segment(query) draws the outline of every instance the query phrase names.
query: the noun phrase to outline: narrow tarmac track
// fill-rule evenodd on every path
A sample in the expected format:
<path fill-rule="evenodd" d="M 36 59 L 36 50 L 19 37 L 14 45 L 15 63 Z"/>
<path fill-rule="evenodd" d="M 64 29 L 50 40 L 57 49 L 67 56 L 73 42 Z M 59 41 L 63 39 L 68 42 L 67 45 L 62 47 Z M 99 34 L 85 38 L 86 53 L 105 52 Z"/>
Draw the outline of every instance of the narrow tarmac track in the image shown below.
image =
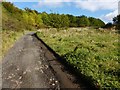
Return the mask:
<path fill-rule="evenodd" d="M 19 88 L 41 88 L 47 88 L 52 89 L 59 90 L 62 88 L 74 88 L 82 90 L 86 90 L 87 88 L 81 83 L 75 83 L 76 79 L 76 77 L 65 70 L 66 67 L 60 63 L 56 57 L 45 45 L 45 43 L 38 39 L 35 34 L 28 34 L 26 35 L 25 35 L 15 43 L 15 44 L 8 52 L 4 57 L 3 59 L 2 66 L 2 88 L 10 88 L 14 89 Z M 69 68 L 68 66 L 67 68 Z"/>

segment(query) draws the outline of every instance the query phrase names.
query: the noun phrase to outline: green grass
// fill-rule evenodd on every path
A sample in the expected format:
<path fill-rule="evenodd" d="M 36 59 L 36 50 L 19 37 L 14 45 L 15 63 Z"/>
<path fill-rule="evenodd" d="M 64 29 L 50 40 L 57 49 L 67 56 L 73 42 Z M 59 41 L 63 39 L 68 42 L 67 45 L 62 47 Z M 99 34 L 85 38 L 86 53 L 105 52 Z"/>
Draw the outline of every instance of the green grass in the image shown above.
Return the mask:
<path fill-rule="evenodd" d="M 101 88 L 120 88 L 120 61 L 118 60 L 118 56 L 120 56 L 118 49 L 120 45 L 120 43 L 118 43 L 118 38 L 120 35 L 113 31 L 98 30 L 87 28 L 74 28 L 66 30 L 61 30 L 59 31 L 51 29 L 45 30 L 46 29 L 40 30 L 37 34 L 38 36 L 55 51 L 61 56 L 65 58 L 67 62 L 75 68 L 78 69 L 76 70 L 86 76 L 90 77 L 90 79 L 92 79 L 95 86 Z"/>
<path fill-rule="evenodd" d="M 0 57 L 1 55 L 3 57 L 9 49 L 11 47 L 12 47 L 16 40 L 18 40 L 18 38 L 20 38 L 23 34 L 24 36 L 24 32 L 20 31 L 16 31 L 6 30 L 2 30 L 2 51 L 1 49 L 2 53 L 0 53 Z"/>
<path fill-rule="evenodd" d="M 29 31 L 30 30 L 26 31 L 28 30 L 22 31 L 16 31 L 6 30 L 2 30 L 2 35 L 1 33 L 2 39 L 2 48 L 0 48 L 0 51 L 3 51 L 1 52 L 0 53 L 0 57 L 4 57 L 4 56 L 10 48 L 14 45 L 17 40 L 19 40 L 19 38 L 20 38 L 24 35 L 31 32 L 35 32 L 35 30 Z"/>

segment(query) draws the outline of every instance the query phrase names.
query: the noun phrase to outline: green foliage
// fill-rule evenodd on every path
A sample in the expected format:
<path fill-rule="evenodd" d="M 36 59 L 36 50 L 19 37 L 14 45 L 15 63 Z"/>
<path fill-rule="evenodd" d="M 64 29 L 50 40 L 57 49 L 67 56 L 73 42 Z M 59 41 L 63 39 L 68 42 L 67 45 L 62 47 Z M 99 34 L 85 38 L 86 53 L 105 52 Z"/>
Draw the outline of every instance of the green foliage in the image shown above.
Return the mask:
<path fill-rule="evenodd" d="M 5 13 L 7 13 L 6 16 L 8 20 L 2 20 L 6 22 L 3 22 L 5 27 L 2 28 L 9 30 L 7 29 L 9 28 L 15 30 L 19 30 L 20 28 L 23 29 L 37 29 L 45 27 L 61 28 L 76 27 L 80 27 L 95 26 L 100 27 L 104 26 L 104 22 L 99 19 L 92 18 L 90 19 L 85 16 L 77 16 L 77 17 L 72 15 L 66 14 L 68 15 L 60 14 L 53 13 L 49 14 L 45 12 L 41 13 L 37 12 L 39 11 L 28 9 L 30 8 L 24 8 L 26 9 L 22 10 L 14 6 L 12 3 L 8 2 L 4 2 L 2 3 L 4 10 L 5 8 Z M 22 24 L 25 23 L 27 24 Z M 11 26 L 13 27 L 8 27 Z"/>
<path fill-rule="evenodd" d="M 61 56 L 65 58 L 68 64 L 72 65 L 78 73 L 80 73 L 90 78 L 93 82 L 96 87 L 101 88 L 111 89 L 120 88 L 120 73 L 119 75 L 120 69 L 120 62 L 118 57 L 120 57 L 120 55 L 118 51 L 119 45 L 118 40 L 119 34 L 114 32 L 115 31 L 106 31 L 102 32 L 98 30 L 94 29 L 86 28 L 75 28 L 71 29 L 67 30 L 69 31 L 63 30 L 57 32 L 57 30 L 53 30 L 51 29 L 47 31 L 45 30 L 44 29 L 37 33 L 38 36 L 55 51 Z"/>
<path fill-rule="evenodd" d="M 54 14 L 52 13 L 49 15 L 50 19 L 50 26 L 55 27 L 53 28 L 58 28 L 62 27 L 61 20 L 61 18 L 59 14 Z"/>
<path fill-rule="evenodd" d="M 33 13 L 34 11 L 29 8 L 24 8 L 24 10 L 28 13 Z"/>
<path fill-rule="evenodd" d="M 66 28 L 70 27 L 69 26 L 69 19 L 67 15 L 62 14 L 61 16 L 60 14 L 61 22 L 61 27 Z"/>
<path fill-rule="evenodd" d="M 41 14 L 43 22 L 46 26 L 50 26 L 50 19 L 49 15 L 45 12 L 41 13 Z"/>
<path fill-rule="evenodd" d="M 44 26 L 43 23 L 42 17 L 41 14 L 39 14 L 36 10 L 32 10 L 28 8 L 25 8 L 25 10 L 22 10 L 17 8 L 11 3 L 7 2 L 3 2 L 2 5 L 2 14 L 3 16 L 2 21 L 3 25 L 2 25 L 4 30 L 10 30 L 17 31 L 22 30 L 20 31 L 27 29 L 27 30 L 38 29 Z"/>
<path fill-rule="evenodd" d="M 8 12 L 12 13 L 16 12 L 17 13 L 22 13 L 22 10 L 19 9 L 12 4 L 13 3 L 7 2 L 2 2 L 2 4 L 7 11 L 8 9 Z"/>
<path fill-rule="evenodd" d="M 2 53 L 2 55 L 0 52 L 0 56 L 4 56 L 10 47 L 12 47 L 12 46 L 16 40 L 22 36 L 23 34 L 24 36 L 24 32 L 22 31 L 18 31 L 6 30 L 2 30 L 2 35 L 1 33 L 2 37 L 2 51 L 1 49 Z"/>
<path fill-rule="evenodd" d="M 107 28 L 112 28 L 113 26 L 113 24 L 112 23 L 108 23 L 103 27 L 105 28 L 109 29 Z"/>
<path fill-rule="evenodd" d="M 102 20 L 91 17 L 89 17 L 90 25 L 90 26 L 99 27 L 97 28 L 101 27 L 104 27 L 105 25 L 105 24 Z"/>
<path fill-rule="evenodd" d="M 54 28 L 65 28 L 69 27 L 69 20 L 67 16 L 63 14 L 62 15 L 51 13 L 52 14 L 48 14 L 44 12 L 43 14 L 42 12 L 42 19 L 44 24 L 48 26 L 50 26 Z"/>
<path fill-rule="evenodd" d="M 42 15 L 38 14 L 39 15 L 36 15 L 35 21 L 36 19 L 35 23 L 36 21 L 36 26 L 39 28 L 44 27 L 43 20 L 42 19 Z"/>
<path fill-rule="evenodd" d="M 118 16 L 113 18 L 113 21 L 116 27 L 116 29 L 120 30 L 120 15 L 118 15 Z"/>
<path fill-rule="evenodd" d="M 77 27 L 77 23 L 76 22 L 77 18 L 75 16 L 67 14 L 69 15 L 67 15 L 69 19 L 69 26 L 72 27 Z"/>
<path fill-rule="evenodd" d="M 5 10 L 7 9 L 2 6 L 2 29 L 8 30 L 12 30 L 15 31 L 16 30 L 17 31 L 21 29 L 22 30 L 24 26 L 23 27 L 23 22 L 19 20 L 23 17 L 22 16 L 21 17 L 19 13 L 15 14 L 11 13 L 7 10 Z"/>
<path fill-rule="evenodd" d="M 81 17 L 77 17 L 77 23 L 78 27 L 85 27 L 90 25 L 89 19 L 85 16 L 79 16 Z"/>

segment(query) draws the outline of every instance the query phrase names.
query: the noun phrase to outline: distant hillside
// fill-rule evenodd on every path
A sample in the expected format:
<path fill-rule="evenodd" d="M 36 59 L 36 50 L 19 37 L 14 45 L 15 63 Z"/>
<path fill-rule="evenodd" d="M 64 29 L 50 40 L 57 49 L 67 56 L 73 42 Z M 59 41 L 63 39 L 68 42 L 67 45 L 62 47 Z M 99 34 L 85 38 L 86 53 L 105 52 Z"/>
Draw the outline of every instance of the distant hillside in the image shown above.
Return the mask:
<path fill-rule="evenodd" d="M 2 24 L 3 30 L 16 30 L 20 31 L 18 30 L 30 29 L 31 27 L 30 26 L 32 25 L 28 25 L 25 21 L 23 17 L 23 12 L 25 12 L 21 10 L 16 7 L 14 7 L 14 5 L 10 3 L 5 2 L 3 3 L 2 4 Z"/>
<path fill-rule="evenodd" d="M 8 2 L 2 2 L 2 13 L 3 31 L 4 29 L 7 30 L 27 30 L 25 29 L 29 30 L 41 28 L 47 27 L 60 28 L 77 27 L 90 27 L 88 26 L 95 27 L 103 27 L 105 24 L 102 20 L 91 17 L 83 16 L 85 15 L 79 16 L 75 16 L 67 14 L 68 15 L 63 14 L 59 14 L 55 13 L 48 14 L 45 12 L 39 13 L 38 11 L 29 9 L 30 8 L 24 8 L 26 9 L 22 10 L 14 6 L 12 3 Z"/>

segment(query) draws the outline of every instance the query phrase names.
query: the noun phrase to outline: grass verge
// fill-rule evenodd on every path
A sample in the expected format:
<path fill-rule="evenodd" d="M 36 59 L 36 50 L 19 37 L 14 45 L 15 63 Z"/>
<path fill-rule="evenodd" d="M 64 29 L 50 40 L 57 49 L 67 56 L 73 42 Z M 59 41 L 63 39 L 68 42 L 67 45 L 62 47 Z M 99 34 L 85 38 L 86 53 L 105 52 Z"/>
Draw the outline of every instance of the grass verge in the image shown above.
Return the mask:
<path fill-rule="evenodd" d="M 120 44 L 119 42 L 118 44 L 119 39 L 118 41 L 119 34 L 114 31 L 96 30 L 97 29 L 85 28 L 71 28 L 73 29 L 63 30 L 59 30 L 61 31 L 50 29 L 45 30 L 45 29 L 40 30 L 37 34 L 40 38 L 62 57 L 64 57 L 68 63 L 74 67 L 77 71 L 78 72 L 88 77 L 93 80 L 94 85 L 99 88 L 107 88 L 111 89 L 116 88 L 120 88 L 120 62 L 118 59 L 118 58 L 120 55 L 120 54 L 118 51 Z"/>
<path fill-rule="evenodd" d="M 0 56 L 3 57 L 6 53 L 10 47 L 12 47 L 16 40 L 22 36 L 23 34 L 24 36 L 24 32 L 22 31 L 16 31 L 6 30 L 2 30 L 2 49 L 1 47 L 2 51 L 1 49 L 2 53 L 0 53 Z"/>

